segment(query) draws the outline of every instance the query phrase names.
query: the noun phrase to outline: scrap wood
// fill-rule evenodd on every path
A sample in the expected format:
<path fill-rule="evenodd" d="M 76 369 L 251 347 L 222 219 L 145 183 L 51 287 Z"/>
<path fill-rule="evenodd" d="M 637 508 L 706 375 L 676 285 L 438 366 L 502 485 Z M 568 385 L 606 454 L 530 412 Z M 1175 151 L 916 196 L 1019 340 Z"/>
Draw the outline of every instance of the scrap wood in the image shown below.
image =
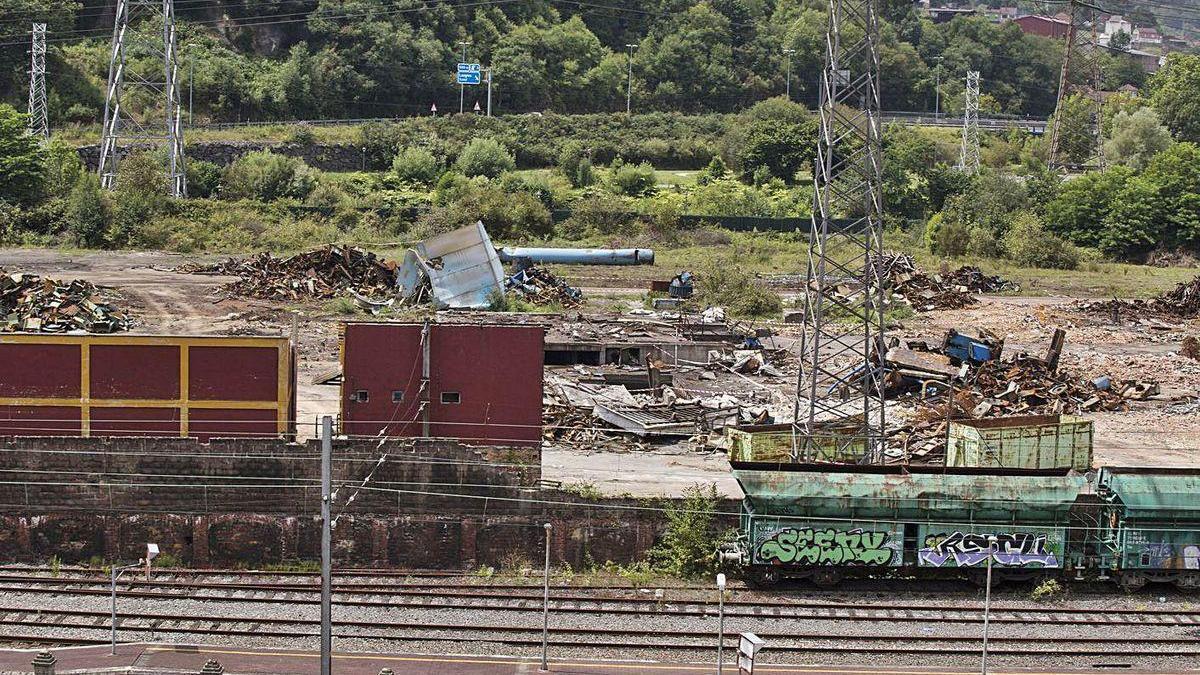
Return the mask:
<path fill-rule="evenodd" d="M 1134 299 L 1130 300 L 1113 299 L 1111 300 L 1075 303 L 1075 307 L 1085 313 L 1110 317 L 1118 324 L 1123 317 L 1133 320 L 1160 318 L 1188 319 L 1200 316 L 1200 275 L 1189 281 L 1179 283 L 1174 289 L 1164 292 L 1150 300 Z"/>
<path fill-rule="evenodd" d="M 1019 290 L 1019 286 L 998 276 L 990 276 L 983 273 L 978 267 L 966 266 L 932 275 L 923 271 L 912 256 L 890 252 L 871 258 L 875 273 L 887 284 L 893 296 L 897 301 L 910 306 L 917 311 L 927 311 L 945 309 L 959 309 L 975 304 L 979 300 L 971 294 Z"/>
<path fill-rule="evenodd" d="M 52 333 L 80 330 L 92 333 L 110 333 L 129 330 L 133 322 L 127 313 L 102 299 L 100 287 L 83 280 L 63 282 L 27 273 L 8 273 L 0 267 L 0 315 L 3 319 L 0 331 L 7 332 L 23 331 Z"/>
<path fill-rule="evenodd" d="M 223 293 L 231 297 L 251 297 L 287 300 L 312 299 L 330 299 L 349 291 L 362 304 L 369 306 L 396 293 L 396 265 L 360 248 L 330 245 L 283 258 L 265 252 L 243 259 L 231 258 L 225 261 L 205 266 L 190 265 L 177 268 L 180 272 L 240 277 L 222 288 Z"/>

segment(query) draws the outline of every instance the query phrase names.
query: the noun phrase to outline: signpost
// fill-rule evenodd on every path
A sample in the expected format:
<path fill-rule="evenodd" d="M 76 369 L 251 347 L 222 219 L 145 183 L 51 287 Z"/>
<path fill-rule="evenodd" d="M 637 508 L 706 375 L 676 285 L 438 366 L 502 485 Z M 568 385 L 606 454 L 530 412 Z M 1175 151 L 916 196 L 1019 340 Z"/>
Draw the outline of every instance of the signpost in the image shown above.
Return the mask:
<path fill-rule="evenodd" d="M 738 659 L 739 675 L 752 675 L 753 673 L 755 656 L 766 642 L 753 633 L 746 632 L 740 634 L 738 653 Z"/>
<path fill-rule="evenodd" d="M 478 85 L 482 82 L 481 75 L 481 67 L 479 63 L 457 63 L 457 75 L 456 82 L 461 85 Z"/>

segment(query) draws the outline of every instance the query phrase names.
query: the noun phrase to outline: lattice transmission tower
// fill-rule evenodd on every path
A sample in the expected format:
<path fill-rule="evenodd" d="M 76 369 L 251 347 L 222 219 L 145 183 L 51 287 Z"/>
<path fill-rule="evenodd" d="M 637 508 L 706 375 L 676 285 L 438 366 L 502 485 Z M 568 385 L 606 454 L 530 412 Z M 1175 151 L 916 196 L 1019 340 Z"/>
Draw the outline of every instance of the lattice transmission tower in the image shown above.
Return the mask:
<path fill-rule="evenodd" d="M 881 360 L 884 343 L 884 312 L 887 293 L 882 268 L 882 132 L 880 112 L 880 66 L 877 0 L 830 0 L 826 60 L 821 78 L 820 131 L 814 167 L 814 206 L 808 250 L 800 365 L 793 431 L 793 460 L 829 459 L 880 462 L 883 458 L 885 420 Z"/>
<path fill-rule="evenodd" d="M 976 71 L 968 71 L 966 77 L 965 102 L 959 168 L 970 176 L 979 173 L 980 158 L 979 121 L 978 123 L 980 87 L 980 73 Z"/>
<path fill-rule="evenodd" d="M 1048 164 L 1052 170 L 1063 168 L 1104 168 L 1105 162 L 1101 134 L 1101 78 L 1098 21 L 1101 8 L 1082 0 L 1069 0 L 1068 11 L 1070 18 L 1065 39 L 1064 58 L 1060 74 L 1056 106 L 1051 132 L 1051 140 Z M 1063 122 L 1066 100 L 1073 95 L 1082 95 L 1088 102 L 1089 127 L 1085 138 L 1070 138 L 1064 133 Z"/>
<path fill-rule="evenodd" d="M 102 186 L 112 189 L 116 182 L 121 149 L 157 147 L 165 154 L 170 194 L 179 197 L 186 196 L 186 179 L 181 112 L 176 57 L 176 36 L 173 0 L 118 0 L 111 49 L 99 169 Z"/>
<path fill-rule="evenodd" d="M 46 60 L 46 45 L 47 23 L 32 23 L 31 61 L 28 109 L 29 117 L 29 129 L 31 134 L 40 138 L 44 141 L 49 139 L 47 99 L 45 84 Z"/>

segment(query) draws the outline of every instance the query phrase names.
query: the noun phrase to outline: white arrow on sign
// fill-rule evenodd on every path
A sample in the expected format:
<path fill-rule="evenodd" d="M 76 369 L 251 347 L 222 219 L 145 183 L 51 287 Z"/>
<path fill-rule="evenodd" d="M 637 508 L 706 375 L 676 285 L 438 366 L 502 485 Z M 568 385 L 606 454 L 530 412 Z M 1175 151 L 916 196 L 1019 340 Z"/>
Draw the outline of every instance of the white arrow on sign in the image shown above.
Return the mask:
<path fill-rule="evenodd" d="M 431 112 L 432 112 L 436 113 L 437 111 L 436 103 L 432 103 L 430 108 Z"/>

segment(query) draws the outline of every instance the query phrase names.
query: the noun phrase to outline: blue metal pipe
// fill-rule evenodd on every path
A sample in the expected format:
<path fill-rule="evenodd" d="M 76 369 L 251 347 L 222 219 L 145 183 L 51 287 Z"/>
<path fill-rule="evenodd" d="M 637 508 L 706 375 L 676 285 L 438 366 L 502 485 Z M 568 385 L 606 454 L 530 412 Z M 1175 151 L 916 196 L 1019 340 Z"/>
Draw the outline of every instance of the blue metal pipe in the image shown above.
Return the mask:
<path fill-rule="evenodd" d="M 535 264 L 619 265 L 654 265 L 654 252 L 650 249 L 594 249 L 505 247 L 498 250 L 501 261 L 507 263 L 526 261 Z"/>

